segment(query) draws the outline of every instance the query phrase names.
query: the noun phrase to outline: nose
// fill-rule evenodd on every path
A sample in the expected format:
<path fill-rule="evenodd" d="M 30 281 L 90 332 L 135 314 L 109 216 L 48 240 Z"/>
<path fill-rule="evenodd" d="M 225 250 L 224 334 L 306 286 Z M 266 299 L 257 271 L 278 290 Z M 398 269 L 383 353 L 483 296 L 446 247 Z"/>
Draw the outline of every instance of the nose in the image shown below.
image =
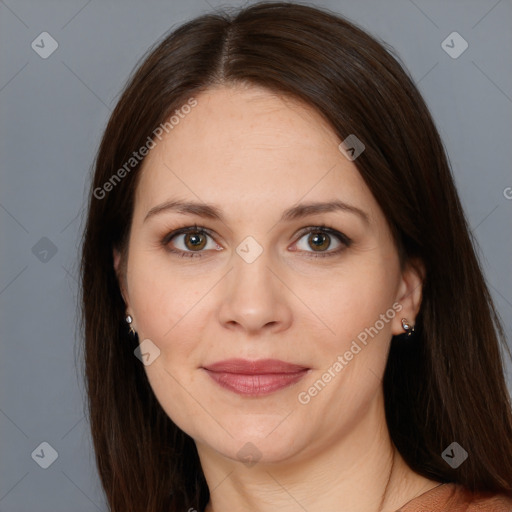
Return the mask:
<path fill-rule="evenodd" d="M 220 321 L 224 328 L 253 335 L 262 331 L 276 333 L 288 329 L 292 322 L 292 311 L 290 305 L 290 291 L 287 287 L 285 276 L 276 269 L 276 265 L 272 263 L 269 251 L 264 250 L 256 260 L 249 263 L 237 254 L 233 254 L 233 267 L 222 284 L 222 290 L 218 315 Z"/>

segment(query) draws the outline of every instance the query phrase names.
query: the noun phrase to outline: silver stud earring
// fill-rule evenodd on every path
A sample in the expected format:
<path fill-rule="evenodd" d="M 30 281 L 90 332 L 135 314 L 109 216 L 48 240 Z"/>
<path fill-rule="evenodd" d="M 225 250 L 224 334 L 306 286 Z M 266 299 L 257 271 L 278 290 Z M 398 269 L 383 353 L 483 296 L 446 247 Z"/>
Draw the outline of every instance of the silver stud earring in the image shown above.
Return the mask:
<path fill-rule="evenodd" d="M 412 335 L 415 330 L 414 326 L 412 326 L 406 318 L 402 318 L 401 323 L 402 323 L 402 327 L 407 335 L 410 336 Z"/>
<path fill-rule="evenodd" d="M 133 328 L 132 322 L 133 324 L 133 318 L 128 314 L 126 317 L 126 321 L 129 325 L 130 332 L 133 334 L 136 334 L 136 332 Z"/>

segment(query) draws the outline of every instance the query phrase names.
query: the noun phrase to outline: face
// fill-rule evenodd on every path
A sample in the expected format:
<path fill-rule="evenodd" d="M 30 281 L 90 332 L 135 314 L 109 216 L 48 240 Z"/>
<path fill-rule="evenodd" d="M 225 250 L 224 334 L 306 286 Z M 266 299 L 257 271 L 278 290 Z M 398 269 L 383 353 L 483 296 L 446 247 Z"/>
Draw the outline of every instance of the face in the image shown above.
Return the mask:
<path fill-rule="evenodd" d="M 169 417 L 196 441 L 198 448 L 235 460 L 248 455 L 270 462 L 305 458 L 358 431 L 362 425 L 375 430 L 382 427 L 382 377 L 392 334 L 404 333 L 400 320 L 405 317 L 413 322 L 419 307 L 421 284 L 418 274 L 410 268 L 401 269 L 397 251 L 383 213 L 355 167 L 337 148 L 341 141 L 315 110 L 261 88 L 236 86 L 211 89 L 196 97 L 197 102 L 146 156 L 137 190 L 124 275 L 120 275 L 122 290 L 133 325 L 153 362 L 144 366 L 154 393 Z M 116 271 L 120 272 L 120 253 L 114 251 Z M 198 205 L 170 207 L 176 201 Z M 336 202 L 339 207 L 311 207 Z"/>

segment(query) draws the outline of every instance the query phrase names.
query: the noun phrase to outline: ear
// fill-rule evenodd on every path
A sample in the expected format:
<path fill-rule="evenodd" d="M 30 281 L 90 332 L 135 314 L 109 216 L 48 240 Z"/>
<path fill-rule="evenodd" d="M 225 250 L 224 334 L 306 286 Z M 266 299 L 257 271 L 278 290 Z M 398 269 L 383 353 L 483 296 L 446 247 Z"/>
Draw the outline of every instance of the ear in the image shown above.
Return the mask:
<path fill-rule="evenodd" d="M 121 253 L 117 248 L 113 248 L 113 264 L 119 285 L 122 296 L 126 305 L 128 306 L 128 301 L 127 299 L 128 295 L 126 291 L 126 283 L 125 274 L 123 271 L 122 257 Z"/>
<path fill-rule="evenodd" d="M 422 291 L 426 273 L 424 263 L 418 259 L 410 259 L 403 270 L 396 298 L 396 302 L 402 306 L 402 308 L 392 321 L 392 331 L 393 335 L 403 334 L 404 330 L 401 323 L 401 319 L 405 318 L 414 326 L 416 322 L 416 317 L 420 309 L 422 297 Z"/>

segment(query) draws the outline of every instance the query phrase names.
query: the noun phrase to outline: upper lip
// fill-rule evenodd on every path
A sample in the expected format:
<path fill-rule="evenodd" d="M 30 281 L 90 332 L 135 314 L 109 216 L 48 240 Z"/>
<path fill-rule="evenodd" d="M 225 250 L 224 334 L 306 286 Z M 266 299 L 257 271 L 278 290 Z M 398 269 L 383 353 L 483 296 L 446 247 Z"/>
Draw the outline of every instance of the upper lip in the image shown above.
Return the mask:
<path fill-rule="evenodd" d="M 248 360 L 242 359 L 229 359 L 209 364 L 202 368 L 214 372 L 219 372 L 250 375 L 265 374 L 272 374 L 295 373 L 309 369 L 301 365 L 289 363 L 275 359 Z"/>

